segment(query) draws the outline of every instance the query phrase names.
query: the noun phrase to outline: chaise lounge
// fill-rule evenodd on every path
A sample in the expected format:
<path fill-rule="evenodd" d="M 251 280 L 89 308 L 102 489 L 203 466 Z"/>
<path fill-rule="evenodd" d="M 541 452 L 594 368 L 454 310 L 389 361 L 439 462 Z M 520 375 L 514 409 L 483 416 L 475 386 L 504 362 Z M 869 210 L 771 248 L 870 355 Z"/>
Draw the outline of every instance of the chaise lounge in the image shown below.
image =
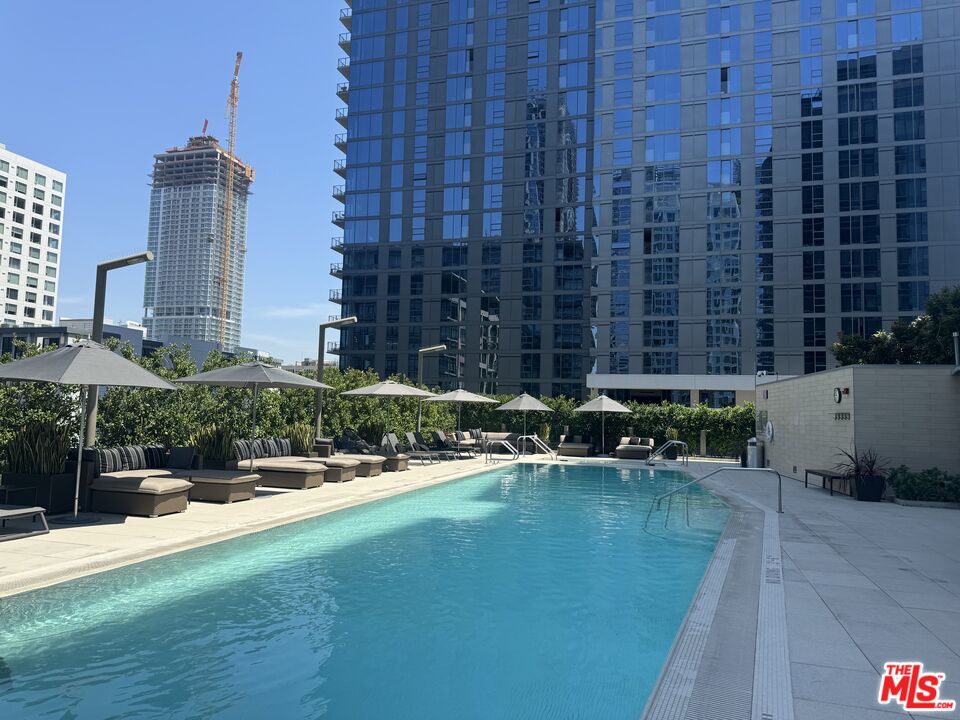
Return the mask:
<path fill-rule="evenodd" d="M 558 455 L 570 457 L 587 457 L 591 455 L 593 451 L 593 446 L 589 439 L 578 435 L 577 436 L 567 435 L 561 442 L 558 447 Z"/>
<path fill-rule="evenodd" d="M 620 459 L 645 460 L 648 458 L 655 448 L 655 440 L 652 438 L 628 437 L 621 437 L 620 442 L 615 451 L 616 457 Z"/>
<path fill-rule="evenodd" d="M 291 441 L 287 438 L 266 438 L 252 441 L 242 439 L 234 441 L 233 448 L 234 459 L 227 462 L 227 469 L 253 470 L 261 476 L 260 485 L 271 487 L 303 489 L 320 486 L 325 482 L 344 482 L 352 480 L 357 476 L 357 470 L 361 463 L 354 459 L 340 457 L 312 458 L 292 454 Z"/>
<path fill-rule="evenodd" d="M 173 448 L 168 453 L 164 447 L 135 445 L 116 448 L 101 448 L 84 451 L 84 464 L 92 469 L 92 478 L 89 485 L 91 509 L 95 512 L 140 515 L 151 517 L 185 511 L 193 484 L 189 479 L 193 471 L 195 451 L 191 448 Z M 249 480 L 243 478 L 241 473 L 222 476 L 221 481 L 225 486 L 249 484 Z"/>

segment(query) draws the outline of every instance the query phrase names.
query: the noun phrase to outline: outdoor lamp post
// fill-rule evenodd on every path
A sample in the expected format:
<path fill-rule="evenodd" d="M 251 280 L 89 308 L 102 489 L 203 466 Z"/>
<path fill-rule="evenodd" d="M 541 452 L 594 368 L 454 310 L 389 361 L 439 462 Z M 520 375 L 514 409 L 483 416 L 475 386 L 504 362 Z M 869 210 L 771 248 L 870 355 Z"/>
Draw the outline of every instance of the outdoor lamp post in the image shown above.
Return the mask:
<path fill-rule="evenodd" d="M 423 384 L 423 369 L 424 355 L 430 353 L 446 351 L 448 346 L 442 344 L 433 346 L 418 349 L 418 387 Z M 419 397 L 418 402 L 417 427 L 417 432 L 421 432 L 422 407 L 423 399 Z"/>
<path fill-rule="evenodd" d="M 154 255 L 150 250 L 98 264 L 97 269 L 91 339 L 97 343 L 102 343 L 105 306 L 105 300 L 107 273 L 112 270 L 154 260 Z M 98 385 L 90 385 L 88 389 L 86 407 L 85 411 L 86 415 L 84 445 L 88 447 L 93 446 L 96 441 L 96 433 L 98 398 Z"/>
<path fill-rule="evenodd" d="M 325 345 L 325 333 L 327 328 L 339 328 L 357 323 L 358 319 L 355 315 L 319 324 L 318 352 L 317 367 L 317 381 L 322 383 L 322 377 L 324 365 Z M 315 401 L 316 411 L 315 442 L 319 443 L 322 438 L 322 409 L 323 389 L 318 388 L 316 392 L 316 397 Z"/>

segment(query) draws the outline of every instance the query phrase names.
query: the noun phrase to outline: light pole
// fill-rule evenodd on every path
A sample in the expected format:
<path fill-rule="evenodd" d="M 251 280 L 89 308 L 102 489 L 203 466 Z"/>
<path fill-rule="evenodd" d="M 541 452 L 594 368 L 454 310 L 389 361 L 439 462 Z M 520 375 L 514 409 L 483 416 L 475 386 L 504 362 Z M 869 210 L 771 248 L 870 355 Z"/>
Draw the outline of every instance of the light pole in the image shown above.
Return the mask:
<path fill-rule="evenodd" d="M 418 386 L 423 385 L 423 371 L 424 355 L 430 353 L 446 351 L 447 345 L 437 345 L 424 348 L 418 349 Z M 417 433 L 421 431 L 421 423 L 423 398 L 418 398 L 417 429 Z"/>
<path fill-rule="evenodd" d="M 111 270 L 154 260 L 154 255 L 150 250 L 98 264 L 97 269 L 91 338 L 94 342 L 103 343 L 103 331 L 107 274 Z M 94 445 L 96 441 L 97 409 L 98 403 L 98 385 L 89 385 L 86 404 L 86 428 L 84 440 L 84 445 L 90 447 Z"/>
<path fill-rule="evenodd" d="M 358 319 L 355 315 L 319 324 L 318 352 L 317 361 L 317 374 L 316 378 L 318 382 L 322 382 L 322 378 L 324 365 L 325 345 L 325 333 L 327 328 L 339 328 L 357 323 Z M 315 443 L 319 443 L 322 438 L 322 411 L 323 389 L 317 388 L 315 402 L 316 412 Z"/>

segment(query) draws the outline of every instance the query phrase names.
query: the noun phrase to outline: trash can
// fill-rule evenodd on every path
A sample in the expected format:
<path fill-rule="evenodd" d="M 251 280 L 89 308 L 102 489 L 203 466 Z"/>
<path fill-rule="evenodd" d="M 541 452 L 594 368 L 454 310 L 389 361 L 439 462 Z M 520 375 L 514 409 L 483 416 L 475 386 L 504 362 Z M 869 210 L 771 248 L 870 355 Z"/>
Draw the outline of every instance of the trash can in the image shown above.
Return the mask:
<path fill-rule="evenodd" d="M 764 443 L 755 436 L 747 441 L 747 467 L 752 468 L 760 468 L 764 467 Z"/>

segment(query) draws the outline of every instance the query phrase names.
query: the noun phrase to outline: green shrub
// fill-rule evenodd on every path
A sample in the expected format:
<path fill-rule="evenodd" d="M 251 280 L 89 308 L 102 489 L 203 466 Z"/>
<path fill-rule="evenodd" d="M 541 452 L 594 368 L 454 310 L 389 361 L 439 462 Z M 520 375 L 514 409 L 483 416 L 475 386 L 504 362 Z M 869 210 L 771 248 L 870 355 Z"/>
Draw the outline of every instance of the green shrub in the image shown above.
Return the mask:
<path fill-rule="evenodd" d="M 294 454 L 304 454 L 312 451 L 315 438 L 315 429 L 313 425 L 304 422 L 302 423 L 294 423 L 286 427 L 282 436 L 291 439 L 292 450 Z"/>
<path fill-rule="evenodd" d="M 49 475 L 64 473 L 70 442 L 70 431 L 66 424 L 60 420 L 55 418 L 30 421 L 24 426 L 14 432 L 3 448 L 3 454 L 7 471 L 14 473 Z"/>
<path fill-rule="evenodd" d="M 930 468 L 917 472 L 912 472 L 905 466 L 901 465 L 890 473 L 888 481 L 893 487 L 897 498 L 913 501 L 948 502 L 960 502 L 960 475 L 951 475 L 936 468 Z"/>
<path fill-rule="evenodd" d="M 207 426 L 197 432 L 191 440 L 191 444 L 206 461 L 224 462 L 233 459 L 233 435 L 227 429 L 214 426 Z"/>

